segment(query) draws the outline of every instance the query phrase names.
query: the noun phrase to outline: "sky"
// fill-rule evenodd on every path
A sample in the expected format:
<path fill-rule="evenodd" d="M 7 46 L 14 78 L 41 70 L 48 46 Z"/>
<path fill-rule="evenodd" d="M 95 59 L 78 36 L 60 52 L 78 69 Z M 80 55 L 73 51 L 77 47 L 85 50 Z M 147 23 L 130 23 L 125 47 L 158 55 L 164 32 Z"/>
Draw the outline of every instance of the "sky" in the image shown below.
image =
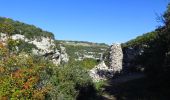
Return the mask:
<path fill-rule="evenodd" d="M 162 15 L 166 10 L 167 5 L 169 0 L 0 0 L 0 17 L 6 17 L 11 18 L 25 23 L 34 25 L 50 32 L 54 33 L 56 39 L 61 40 L 71 40 L 86 41 L 111 44 L 114 43 L 120 43 L 125 42 L 138 36 L 148 32 L 152 31 L 162 24 L 156 20 L 158 15 Z"/>

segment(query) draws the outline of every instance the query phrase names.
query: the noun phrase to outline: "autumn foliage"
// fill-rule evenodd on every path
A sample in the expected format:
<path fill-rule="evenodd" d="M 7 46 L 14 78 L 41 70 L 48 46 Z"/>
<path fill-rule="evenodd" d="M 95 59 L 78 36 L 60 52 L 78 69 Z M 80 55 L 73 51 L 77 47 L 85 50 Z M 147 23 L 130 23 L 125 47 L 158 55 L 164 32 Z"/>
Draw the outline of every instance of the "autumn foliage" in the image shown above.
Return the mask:
<path fill-rule="evenodd" d="M 50 85 L 46 86 L 45 84 L 41 86 L 38 86 L 38 84 L 44 80 L 40 78 L 42 77 L 40 76 L 42 72 L 45 72 L 45 68 L 46 68 L 50 65 L 46 65 L 49 64 L 44 62 L 45 63 L 40 62 L 38 63 L 34 63 L 36 62 L 33 57 L 33 56 L 22 53 L 18 55 L 12 54 L 9 59 L 4 59 L 6 60 L 4 63 L 3 59 L 6 57 L 4 52 L 3 56 L 1 56 L 0 67 L 0 85 L 0 99 L 10 98 L 17 99 L 27 99 L 34 98 L 41 99 L 45 98 L 46 93 L 51 89 Z M 1 43 L 0 46 L 0 50 L 2 51 L 6 51 L 3 49 L 6 49 Z"/>

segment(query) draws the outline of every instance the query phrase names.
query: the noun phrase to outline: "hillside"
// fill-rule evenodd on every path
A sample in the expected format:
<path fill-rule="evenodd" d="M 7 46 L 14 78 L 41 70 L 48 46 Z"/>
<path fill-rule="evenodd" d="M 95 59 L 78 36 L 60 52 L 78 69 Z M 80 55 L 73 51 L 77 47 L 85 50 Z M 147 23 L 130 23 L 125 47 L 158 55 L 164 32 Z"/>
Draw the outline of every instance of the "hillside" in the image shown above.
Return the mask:
<path fill-rule="evenodd" d="M 42 100 L 46 99 L 51 100 L 51 99 L 58 100 L 73 100 L 77 98 L 82 98 L 85 94 L 89 98 L 93 98 L 97 97 L 94 85 L 89 75 L 87 70 L 80 66 L 75 63 L 67 64 L 69 59 L 66 52 L 65 47 L 55 44 L 54 35 L 51 33 L 43 30 L 32 25 L 30 25 L 7 18 L 2 18 L 1 16 L 0 21 L 0 85 L 0 99 L 2 100 L 13 99 L 17 100 L 18 99 L 29 99 Z M 92 92 L 90 95 L 87 93 Z M 87 88 L 89 90 L 83 90 Z"/>
<path fill-rule="evenodd" d="M 109 47 L 107 44 L 101 43 L 96 43 L 81 41 L 73 41 L 59 40 L 55 40 L 55 44 L 53 43 L 54 39 L 54 37 L 53 33 L 45 31 L 33 25 L 29 25 L 18 21 L 13 20 L 8 18 L 0 17 L 0 23 L 7 23 L 13 26 L 14 29 L 12 33 L 11 33 L 13 38 L 23 40 L 20 42 L 23 42 L 21 46 L 19 46 L 19 48 L 23 47 L 23 43 L 25 43 L 25 47 L 23 49 L 24 51 L 29 50 L 28 52 L 31 52 L 31 49 L 41 49 L 44 53 L 44 50 L 48 53 L 54 49 L 59 50 L 60 50 L 59 52 L 61 53 L 60 43 L 65 49 L 66 47 L 66 51 L 65 52 L 69 54 L 70 59 L 78 60 L 82 60 L 85 58 L 90 58 L 94 59 L 99 60 L 103 54 Z M 3 38 L 2 34 L 1 37 Z M 42 52 L 41 53 L 38 54 L 42 54 Z M 49 44 L 48 42 L 49 40 Z M 48 49 L 47 47 L 48 45 Z M 64 57 L 63 59 L 65 59 Z M 37 47 L 38 45 L 38 48 Z"/>
<path fill-rule="evenodd" d="M 154 40 L 157 36 L 158 34 L 156 30 L 155 31 L 146 33 L 142 35 L 137 37 L 134 39 L 128 41 L 124 43 L 122 43 L 122 46 L 123 48 L 132 47 L 138 46 L 142 44 L 146 44 L 146 45 L 150 42 Z"/>
<path fill-rule="evenodd" d="M 9 37 L 9 34 L 12 40 L 18 41 L 18 43 L 14 49 L 17 49 L 17 52 L 24 52 L 33 54 L 39 56 L 44 57 L 49 60 L 58 65 L 63 62 L 68 62 L 68 58 L 69 59 L 66 52 L 65 51 L 60 51 L 60 52 L 55 48 L 57 47 L 55 43 L 54 36 L 54 34 L 50 32 L 45 31 L 40 28 L 36 27 L 37 26 L 27 24 L 17 21 L 13 20 L 8 18 L 0 17 L 0 28 L 1 26 L 0 33 L 0 39 L 2 43 L 7 43 L 4 41 L 7 41 Z M 9 33 L 10 31 L 10 35 Z M 62 52 L 62 54 L 60 53 Z"/>
<path fill-rule="evenodd" d="M 72 100 L 134 100 L 138 99 L 143 100 L 169 100 L 170 86 L 170 6 L 169 4 L 167 10 L 162 17 L 164 25 L 151 32 L 146 33 L 133 39 L 121 44 L 114 43 L 110 46 L 104 43 L 95 43 L 83 41 L 54 40 L 54 34 L 32 25 L 27 24 L 7 18 L 0 17 L 0 100 Z"/>
<path fill-rule="evenodd" d="M 42 29 L 37 27 L 33 25 L 26 24 L 22 22 L 16 21 L 12 19 L 3 17 L 0 17 L 0 23 L 4 23 L 6 22 L 10 24 L 14 27 L 14 31 L 10 34 L 19 34 L 23 35 L 27 38 L 30 39 L 42 37 L 48 37 L 54 39 L 54 37 L 53 33 L 46 31 L 42 30 Z"/>
<path fill-rule="evenodd" d="M 56 45 L 63 45 L 66 49 L 66 51 L 70 57 L 70 59 L 77 60 L 82 60 L 86 58 L 90 58 L 94 59 L 99 60 L 109 47 L 109 45 L 102 43 L 96 43 L 81 41 L 71 41 L 57 40 L 55 41 Z"/>
<path fill-rule="evenodd" d="M 154 32 L 150 32 L 131 40 L 127 42 L 122 44 L 122 48 L 124 53 L 124 64 L 127 65 L 126 68 L 128 67 L 132 71 L 138 71 L 140 70 L 138 69 L 143 69 L 141 71 L 145 73 L 147 80 L 146 79 L 147 87 L 144 88 L 148 88 L 148 92 L 150 91 L 152 95 L 152 93 L 159 94 L 159 95 L 155 97 L 158 98 L 158 100 L 162 100 L 164 98 L 168 100 L 169 99 L 169 95 L 168 94 L 170 93 L 169 89 L 170 85 L 170 78 L 169 80 L 170 74 L 170 28 L 170 5 L 168 5 L 167 10 L 161 17 L 162 20 L 161 20 L 164 25 L 165 26 L 161 26 L 153 31 Z M 146 96 L 147 94 L 144 95 L 148 98 L 156 98 L 154 97 L 156 96 Z"/>
<path fill-rule="evenodd" d="M 103 47 L 107 47 L 110 46 L 104 43 L 96 43 L 85 41 L 74 41 L 62 40 L 58 40 L 55 42 L 58 42 L 62 44 L 67 45 L 80 46 L 78 45 L 83 46 L 98 46 Z"/>

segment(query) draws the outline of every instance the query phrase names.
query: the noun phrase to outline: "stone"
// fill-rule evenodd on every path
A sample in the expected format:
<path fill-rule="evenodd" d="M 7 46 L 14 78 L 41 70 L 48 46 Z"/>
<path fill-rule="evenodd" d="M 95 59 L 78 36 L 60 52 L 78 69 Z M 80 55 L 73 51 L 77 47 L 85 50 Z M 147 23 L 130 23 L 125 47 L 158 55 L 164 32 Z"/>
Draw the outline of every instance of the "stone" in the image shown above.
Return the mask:
<path fill-rule="evenodd" d="M 66 52 L 66 48 L 64 46 L 60 45 L 60 50 L 61 50 L 60 54 L 61 60 L 63 63 L 67 63 L 69 61 L 69 57 L 67 53 Z"/>
<path fill-rule="evenodd" d="M 121 44 L 117 44 L 115 43 L 111 45 L 110 52 L 110 66 L 113 70 L 114 73 L 120 73 L 123 68 L 122 62 L 123 60 L 123 54 Z"/>
<path fill-rule="evenodd" d="M 69 58 L 66 52 L 65 47 L 60 46 L 61 51 L 60 49 L 60 51 L 55 49 L 56 47 L 54 40 L 54 39 L 47 37 L 42 37 L 31 39 L 26 38 L 24 35 L 19 34 L 15 34 L 11 36 L 13 40 L 22 40 L 28 43 L 33 44 L 37 47 L 37 49 L 33 48 L 32 47 L 32 52 L 34 55 L 45 56 L 45 57 L 50 59 L 54 64 L 58 65 L 63 61 L 65 63 L 69 61 Z M 5 42 L 7 39 L 7 35 L 3 33 L 0 33 L 0 40 L 2 43 L 6 43 Z"/>
<path fill-rule="evenodd" d="M 108 65 L 107 67 L 104 61 L 101 61 L 99 64 L 89 71 L 89 74 L 91 78 L 92 78 L 94 82 L 99 82 L 101 80 L 107 80 L 105 79 L 109 78 L 113 77 L 113 69 L 109 69 Z"/>
<path fill-rule="evenodd" d="M 117 44 L 115 42 L 112 46 L 111 44 L 110 51 L 110 55 L 109 59 L 110 63 L 110 66 L 106 66 L 105 62 L 103 61 L 99 62 L 101 63 L 99 64 L 89 71 L 89 74 L 92 78 L 94 82 L 97 82 L 101 80 L 105 80 L 109 78 L 111 78 L 116 74 L 121 72 L 123 68 L 123 54 L 121 44 Z"/>

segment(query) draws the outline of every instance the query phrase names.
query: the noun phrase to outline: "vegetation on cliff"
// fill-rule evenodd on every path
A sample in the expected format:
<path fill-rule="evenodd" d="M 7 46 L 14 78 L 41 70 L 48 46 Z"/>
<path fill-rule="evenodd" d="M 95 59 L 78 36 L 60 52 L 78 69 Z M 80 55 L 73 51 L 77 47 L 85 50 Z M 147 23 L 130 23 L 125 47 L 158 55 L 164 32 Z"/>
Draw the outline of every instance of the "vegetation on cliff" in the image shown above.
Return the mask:
<path fill-rule="evenodd" d="M 155 31 L 145 34 L 142 36 L 137 37 L 137 38 L 127 42 L 127 43 L 122 44 L 122 47 L 125 48 L 131 47 L 132 48 L 139 47 L 137 48 L 141 48 L 145 51 L 141 54 L 143 55 L 138 55 L 138 57 L 136 57 L 135 63 L 137 63 L 141 65 L 145 68 L 145 72 L 147 76 L 147 77 L 150 81 L 150 88 L 155 89 L 158 91 L 164 92 L 164 95 L 168 96 L 170 84 L 170 78 L 169 80 L 170 74 L 170 34 L 170 5 L 168 5 L 167 10 L 164 14 L 161 19 L 164 24 L 164 26 L 162 26 L 156 29 Z M 145 45 L 144 49 L 140 46 Z"/>
<path fill-rule="evenodd" d="M 125 48 L 129 47 L 133 47 L 141 45 L 148 45 L 148 43 L 154 40 L 154 38 L 155 40 L 158 35 L 158 32 L 157 31 L 153 31 L 153 32 L 146 33 L 141 36 L 136 37 L 136 38 L 129 41 L 125 43 L 122 43 L 122 47 Z"/>
<path fill-rule="evenodd" d="M 97 65 L 98 65 L 102 56 L 106 51 L 109 47 L 107 44 L 101 43 L 95 43 L 80 41 L 68 41 L 60 40 L 56 40 L 55 42 L 57 46 L 57 49 L 60 50 L 60 45 L 64 46 L 66 49 L 66 51 L 69 57 L 69 63 L 77 65 L 82 67 L 86 69 L 87 70 L 89 70 L 93 68 Z"/>
<path fill-rule="evenodd" d="M 32 48 L 36 48 L 36 46 L 28 43 L 21 40 L 12 40 L 10 35 L 17 34 L 25 35 L 24 36 L 29 39 L 33 39 L 37 38 L 44 37 L 54 38 L 53 34 L 49 32 L 44 31 L 41 29 L 34 26 L 23 23 L 7 18 L 0 17 L 0 33 L 7 34 L 7 39 L 4 44 L 4 42 L 0 42 L 0 99 L 4 100 L 13 99 L 36 99 L 40 100 L 45 99 L 64 100 L 85 99 L 96 99 L 96 91 L 95 86 L 88 74 L 87 70 L 91 69 L 98 64 L 98 60 L 102 57 L 101 54 L 105 54 L 103 57 L 105 61 L 109 66 L 109 50 L 107 45 L 103 44 L 96 44 L 87 42 L 69 41 L 56 41 L 56 46 L 62 45 L 65 47 L 67 52 L 70 57 L 70 62 L 66 64 L 62 64 L 59 66 L 54 65 L 53 63 L 42 57 L 36 56 L 31 54 L 30 52 Z M 147 92 L 150 96 L 149 92 L 144 90 L 149 89 L 147 90 L 157 91 L 161 92 L 161 97 L 169 97 L 170 89 L 170 24 L 170 5 L 168 5 L 168 9 L 163 16 L 162 20 L 165 26 L 158 27 L 155 31 L 144 34 L 134 39 L 122 44 L 122 49 L 129 48 L 142 48 L 143 52 L 141 55 L 137 55 L 134 61 L 143 67 L 144 67 L 146 76 L 142 81 L 138 80 L 136 82 L 132 81 L 130 87 L 135 84 L 135 92 L 124 93 L 119 96 L 118 93 L 121 92 L 117 90 L 117 85 L 115 90 L 109 87 L 112 91 L 117 91 L 113 93 L 121 98 L 127 95 L 133 96 L 140 89 L 138 83 L 143 88 L 142 93 L 143 97 L 147 96 Z M 119 84 L 121 88 L 126 90 L 125 86 L 129 92 L 129 86 Z M 96 86 L 99 92 L 102 83 L 98 83 Z M 140 82 L 147 82 L 147 87 L 143 87 L 144 85 Z"/>
<path fill-rule="evenodd" d="M 109 46 L 103 43 L 93 43 L 89 42 L 77 41 L 66 41 L 56 40 L 56 45 L 63 45 L 66 49 L 67 52 L 70 57 L 70 59 L 75 60 L 84 60 L 82 59 L 87 58 L 100 59 L 101 55 L 106 51 Z"/>
<path fill-rule="evenodd" d="M 20 34 L 25 36 L 26 38 L 31 39 L 43 37 L 48 37 L 54 39 L 54 35 L 50 32 L 45 31 L 40 28 L 37 28 L 37 27 L 33 25 L 29 25 L 18 21 L 15 21 L 9 18 L 1 17 L 0 18 L 0 24 L 5 23 L 9 23 L 9 25 L 12 25 L 14 29 L 14 31 L 10 33 L 13 34 Z M 0 32 L 4 33 L 3 31 Z M 9 29 L 9 26 L 8 27 Z"/>
<path fill-rule="evenodd" d="M 42 57 L 36 56 L 29 53 L 30 49 L 35 48 L 36 48 L 35 45 L 32 45 L 25 42 L 24 41 L 12 40 L 11 35 L 16 31 L 18 27 L 16 27 L 14 23 L 12 25 L 11 20 L 7 19 L 6 18 L 5 22 L 1 22 L 0 25 L 0 33 L 8 34 L 8 37 L 6 41 L 0 42 L 0 95 L 0 99 L 4 100 L 9 99 L 36 99 L 41 100 L 46 99 L 73 100 L 77 98 L 82 98 L 86 95 L 88 98 L 92 98 L 95 94 L 95 89 L 91 79 L 88 74 L 86 70 L 78 65 L 73 65 L 69 64 L 58 66 L 54 65 L 53 63 Z M 89 91 L 92 92 L 90 95 L 88 95 Z M 35 35 L 37 36 L 42 35 L 38 34 L 40 35 Z M 24 35 L 26 35 L 25 32 Z"/>

